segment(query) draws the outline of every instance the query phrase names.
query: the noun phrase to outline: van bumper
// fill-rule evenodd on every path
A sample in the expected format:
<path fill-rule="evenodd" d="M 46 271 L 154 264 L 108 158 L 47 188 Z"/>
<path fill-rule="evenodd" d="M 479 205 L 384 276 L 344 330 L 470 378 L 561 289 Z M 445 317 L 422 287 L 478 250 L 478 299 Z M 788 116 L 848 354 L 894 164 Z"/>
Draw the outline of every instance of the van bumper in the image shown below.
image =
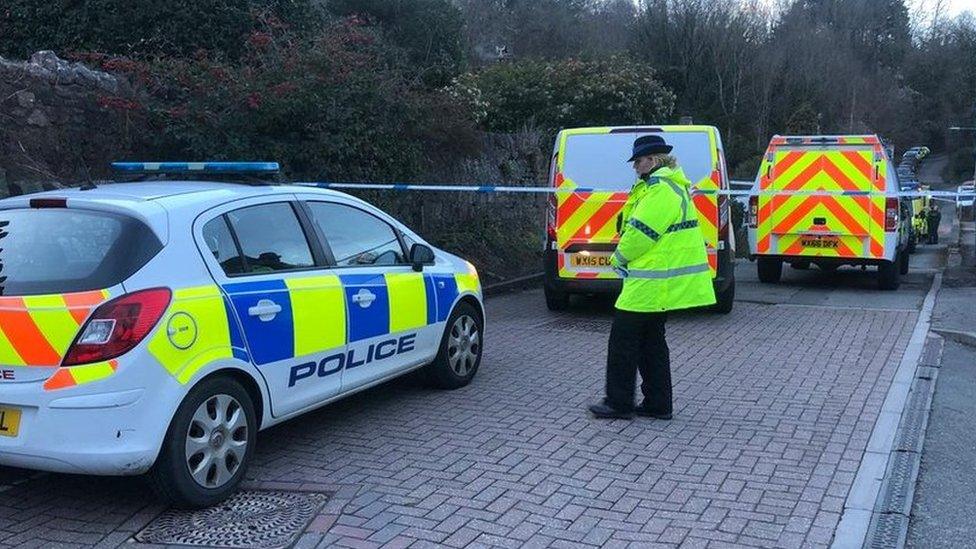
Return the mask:
<path fill-rule="evenodd" d="M 544 283 L 547 288 L 560 293 L 612 295 L 619 294 L 622 288 L 622 279 L 586 279 L 560 278 L 558 274 L 558 257 L 559 251 L 548 249 L 544 253 Z M 727 248 L 718 252 L 718 267 L 716 277 L 712 279 L 714 288 L 717 293 L 726 291 L 734 282 L 734 263 L 731 251 Z"/>

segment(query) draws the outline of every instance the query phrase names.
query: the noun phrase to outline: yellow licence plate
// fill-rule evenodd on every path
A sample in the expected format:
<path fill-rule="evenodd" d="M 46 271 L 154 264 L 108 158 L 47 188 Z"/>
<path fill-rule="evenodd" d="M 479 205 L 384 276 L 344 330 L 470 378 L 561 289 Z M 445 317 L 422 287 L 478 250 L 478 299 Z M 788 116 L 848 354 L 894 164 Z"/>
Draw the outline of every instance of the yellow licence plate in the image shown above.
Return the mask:
<path fill-rule="evenodd" d="M 801 240 L 801 245 L 806 248 L 814 248 L 835 249 L 839 247 L 840 242 L 838 238 L 834 237 L 803 237 Z"/>
<path fill-rule="evenodd" d="M 6 407 L 0 407 L 0 436 L 15 437 L 18 435 L 19 426 L 21 417 L 21 412 L 19 409 Z"/>
<path fill-rule="evenodd" d="M 610 267 L 610 255 L 602 254 L 571 254 L 571 265 L 574 267 Z"/>

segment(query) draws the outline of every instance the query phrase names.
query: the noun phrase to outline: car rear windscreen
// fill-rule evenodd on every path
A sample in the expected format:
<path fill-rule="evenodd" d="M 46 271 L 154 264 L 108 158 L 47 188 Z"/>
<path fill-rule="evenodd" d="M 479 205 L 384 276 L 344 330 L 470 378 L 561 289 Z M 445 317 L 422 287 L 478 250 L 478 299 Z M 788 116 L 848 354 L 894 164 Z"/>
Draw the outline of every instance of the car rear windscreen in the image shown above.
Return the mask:
<path fill-rule="evenodd" d="M 581 134 L 568 136 L 566 142 L 563 175 L 581 187 L 621 191 L 629 190 L 638 179 L 630 162 L 626 162 L 631 157 L 633 142 L 643 133 L 612 133 L 608 134 Z M 710 176 L 713 168 L 709 137 L 706 132 L 658 132 L 673 148 L 672 154 L 693 184 Z"/>
<path fill-rule="evenodd" d="M 54 294 L 104 289 L 119 284 L 148 262 L 161 249 L 162 244 L 148 227 L 133 218 L 112 213 L 62 208 L 0 210 L 0 295 L 8 296 Z"/>

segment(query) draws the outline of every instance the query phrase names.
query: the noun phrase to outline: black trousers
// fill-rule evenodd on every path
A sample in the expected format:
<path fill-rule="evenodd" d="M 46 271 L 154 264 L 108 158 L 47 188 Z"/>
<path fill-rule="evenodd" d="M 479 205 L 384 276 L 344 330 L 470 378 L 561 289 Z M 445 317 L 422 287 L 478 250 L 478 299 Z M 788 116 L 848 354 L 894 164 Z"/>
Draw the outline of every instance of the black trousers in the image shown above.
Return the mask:
<path fill-rule="evenodd" d="M 638 313 L 616 310 L 610 333 L 606 377 L 606 404 L 618 410 L 629 411 L 634 408 L 634 394 L 638 370 L 642 379 L 641 389 L 644 396 L 644 407 L 656 413 L 672 413 L 672 390 L 669 351 L 665 337 L 665 324 L 668 313 Z"/>
<path fill-rule="evenodd" d="M 939 237 L 938 232 L 939 223 L 930 221 L 927 223 L 928 233 L 928 244 L 938 244 Z"/>

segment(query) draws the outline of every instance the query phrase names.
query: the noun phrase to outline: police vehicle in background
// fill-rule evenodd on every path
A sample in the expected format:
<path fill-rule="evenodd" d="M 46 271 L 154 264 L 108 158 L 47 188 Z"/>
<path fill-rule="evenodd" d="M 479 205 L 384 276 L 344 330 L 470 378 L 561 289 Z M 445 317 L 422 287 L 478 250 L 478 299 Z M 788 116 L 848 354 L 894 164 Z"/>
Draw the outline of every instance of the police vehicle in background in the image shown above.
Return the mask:
<path fill-rule="evenodd" d="M 287 185 L 254 185 L 186 180 L 115 183 L 0 200 L 2 238 L 0 292 L 0 464 L 53 471 L 101 475 L 147 474 L 162 497 L 186 508 L 211 505 L 232 493 L 245 473 L 255 448 L 257 431 L 419 368 L 432 384 L 449 390 L 467 385 L 478 370 L 482 355 L 484 312 L 479 277 L 471 263 L 435 248 L 390 216 L 360 200 L 335 191 Z M 277 170 L 276 163 L 117 164 L 134 179 L 147 173 L 237 174 L 251 179 Z"/>

